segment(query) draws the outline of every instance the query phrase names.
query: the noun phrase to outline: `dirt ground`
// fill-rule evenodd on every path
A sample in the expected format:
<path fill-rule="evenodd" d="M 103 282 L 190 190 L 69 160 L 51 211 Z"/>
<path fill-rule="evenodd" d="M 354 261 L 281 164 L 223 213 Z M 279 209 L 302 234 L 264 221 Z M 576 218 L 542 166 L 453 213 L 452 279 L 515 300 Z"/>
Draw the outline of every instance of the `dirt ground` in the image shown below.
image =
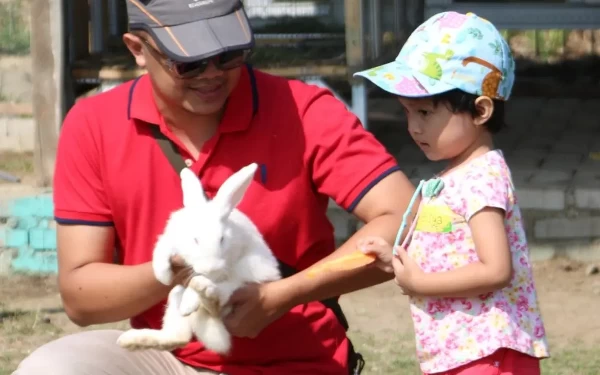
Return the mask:
<path fill-rule="evenodd" d="M 597 315 L 600 310 L 600 274 L 587 276 L 586 271 L 588 265 L 571 261 L 559 259 L 535 264 L 535 276 L 544 318 L 551 346 L 552 358 L 544 362 L 544 375 L 600 375 L 600 322 Z M 367 365 L 363 374 L 418 374 L 414 358 L 414 342 L 412 336 L 412 327 L 406 298 L 401 296 L 393 283 L 387 283 L 382 285 L 350 294 L 342 297 L 342 304 L 351 324 L 351 335 L 358 349 L 366 357 Z M 10 374 L 19 361 L 38 346 L 63 335 L 81 330 L 68 320 L 62 309 L 54 277 L 27 277 L 0 278 L 0 375 Z M 126 328 L 128 323 L 121 322 L 108 326 Z"/>

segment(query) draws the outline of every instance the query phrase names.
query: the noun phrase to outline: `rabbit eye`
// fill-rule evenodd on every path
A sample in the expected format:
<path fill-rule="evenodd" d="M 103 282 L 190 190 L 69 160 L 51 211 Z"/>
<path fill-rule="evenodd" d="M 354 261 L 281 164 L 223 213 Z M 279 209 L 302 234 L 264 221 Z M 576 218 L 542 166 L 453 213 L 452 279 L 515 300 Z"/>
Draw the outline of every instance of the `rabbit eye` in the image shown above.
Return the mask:
<path fill-rule="evenodd" d="M 220 241 L 220 243 L 222 246 L 225 240 L 225 237 L 223 236 L 221 236 Z"/>
<path fill-rule="evenodd" d="M 199 245 L 199 242 L 198 238 L 194 238 L 194 241 L 196 245 Z"/>

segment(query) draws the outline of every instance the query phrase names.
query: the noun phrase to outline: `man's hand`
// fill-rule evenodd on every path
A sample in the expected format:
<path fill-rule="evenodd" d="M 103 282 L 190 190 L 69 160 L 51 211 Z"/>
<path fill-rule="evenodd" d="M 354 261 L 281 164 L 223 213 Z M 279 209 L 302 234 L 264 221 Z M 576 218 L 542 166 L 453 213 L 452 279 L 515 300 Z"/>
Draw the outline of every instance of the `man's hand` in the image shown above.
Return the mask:
<path fill-rule="evenodd" d="M 182 257 L 178 255 L 175 255 L 170 258 L 171 265 L 171 269 L 174 275 L 173 280 L 172 286 L 179 285 L 186 287 L 189 285 L 190 281 L 195 275 L 193 268 L 184 261 Z"/>
<path fill-rule="evenodd" d="M 281 280 L 262 284 L 250 284 L 243 287 L 233 293 L 227 305 L 232 309 L 231 313 L 225 317 L 225 323 L 229 331 L 233 336 L 255 338 L 263 329 L 289 311 L 293 306 L 289 305 L 289 300 L 286 296 L 285 281 Z"/>

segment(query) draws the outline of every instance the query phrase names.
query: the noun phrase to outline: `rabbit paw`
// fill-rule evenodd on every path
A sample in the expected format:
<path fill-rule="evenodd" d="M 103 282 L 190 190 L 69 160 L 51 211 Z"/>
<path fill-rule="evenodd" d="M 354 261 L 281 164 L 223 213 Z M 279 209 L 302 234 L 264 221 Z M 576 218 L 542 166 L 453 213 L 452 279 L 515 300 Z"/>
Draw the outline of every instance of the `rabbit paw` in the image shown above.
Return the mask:
<path fill-rule="evenodd" d="M 117 344 L 121 347 L 131 351 L 151 349 L 170 351 L 183 347 L 188 343 L 188 340 L 180 339 L 171 335 L 169 335 L 162 331 L 149 329 L 132 329 L 125 332 L 118 337 Z"/>
<path fill-rule="evenodd" d="M 188 287 L 194 290 L 198 293 L 203 297 L 207 299 L 218 299 L 217 288 L 215 284 L 209 279 L 202 275 L 195 275 L 190 281 Z"/>
<path fill-rule="evenodd" d="M 182 316 L 188 316 L 194 312 L 200 307 L 201 303 L 200 297 L 199 293 L 189 287 L 184 290 L 179 307 L 179 311 Z"/>
<path fill-rule="evenodd" d="M 216 285 L 206 277 L 201 275 L 197 275 L 192 278 L 188 286 L 199 294 L 202 306 L 208 311 L 210 315 L 215 316 L 219 316 L 220 305 L 220 301 Z"/>

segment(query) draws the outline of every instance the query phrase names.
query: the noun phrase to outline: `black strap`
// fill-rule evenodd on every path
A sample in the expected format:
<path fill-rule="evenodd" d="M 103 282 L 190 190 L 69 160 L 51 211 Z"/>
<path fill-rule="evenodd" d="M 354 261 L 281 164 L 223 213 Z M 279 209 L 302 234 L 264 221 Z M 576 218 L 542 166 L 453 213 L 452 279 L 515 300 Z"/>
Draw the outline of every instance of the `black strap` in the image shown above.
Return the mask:
<path fill-rule="evenodd" d="M 348 368 L 350 375 L 360 375 L 365 366 L 365 362 L 363 357 L 360 353 L 356 352 L 350 339 L 348 339 L 349 343 Z M 341 325 L 348 331 L 349 325 L 346 317 L 336 297 L 319 301 L 328 308 L 331 309 Z M 284 278 L 294 275 L 297 271 L 291 266 L 278 260 L 280 271 Z"/>
<path fill-rule="evenodd" d="M 332 310 L 339 321 L 346 331 L 350 328 L 347 320 L 337 299 L 338 298 L 330 298 L 321 301 L 319 301 Z M 279 260 L 278 260 L 280 271 L 283 278 L 289 277 L 297 273 L 297 270 Z"/>
<path fill-rule="evenodd" d="M 173 142 L 161 132 L 159 126 L 152 125 L 153 136 L 156 140 L 159 145 L 165 156 L 178 174 L 183 170 L 186 166 L 177 148 L 176 144 Z"/>
<path fill-rule="evenodd" d="M 252 101 L 253 109 L 253 117 L 255 116 L 258 111 L 259 105 L 259 97 L 257 84 L 255 74 L 252 65 L 248 64 L 246 64 L 248 73 L 249 73 L 249 77 L 251 85 L 253 102 Z"/>
<path fill-rule="evenodd" d="M 158 126 L 154 125 L 152 131 L 153 136 L 156 140 L 165 156 L 178 174 L 186 166 L 181 156 L 178 151 L 176 144 L 163 134 Z M 361 354 L 356 352 L 350 341 L 349 354 L 348 358 L 350 375 L 359 375 L 364 367 L 365 362 Z M 320 301 L 327 307 L 333 311 L 339 322 L 347 332 L 349 328 L 348 322 L 336 297 Z M 297 271 L 292 267 L 278 260 L 280 271 L 284 278 L 294 275 Z"/>

